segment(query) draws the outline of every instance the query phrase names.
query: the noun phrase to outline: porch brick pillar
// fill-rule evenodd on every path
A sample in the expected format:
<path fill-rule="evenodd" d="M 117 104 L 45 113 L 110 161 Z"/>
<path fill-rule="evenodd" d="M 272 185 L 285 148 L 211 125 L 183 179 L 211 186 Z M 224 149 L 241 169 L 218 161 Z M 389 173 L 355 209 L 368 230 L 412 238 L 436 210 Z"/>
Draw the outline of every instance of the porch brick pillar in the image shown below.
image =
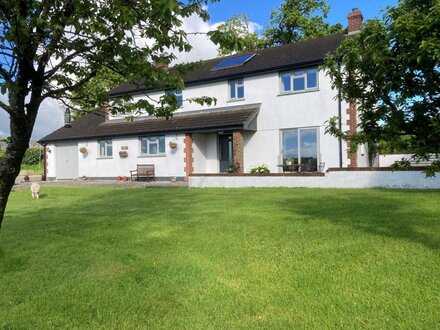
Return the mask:
<path fill-rule="evenodd" d="M 243 136 L 242 131 L 234 131 L 232 136 L 233 140 L 233 162 L 238 168 L 238 173 L 243 173 L 244 171 L 244 164 L 243 143 Z"/>
<path fill-rule="evenodd" d="M 352 101 L 349 101 L 349 107 L 347 110 L 348 117 L 347 124 L 349 127 L 349 135 L 352 135 L 356 133 L 357 129 L 357 113 L 356 102 Z M 352 153 L 348 152 L 347 153 L 347 154 L 349 161 L 348 167 L 353 168 L 357 168 L 358 166 L 357 152 Z M 350 143 L 347 144 L 348 148 L 350 148 Z"/>
<path fill-rule="evenodd" d="M 190 174 L 192 174 L 194 170 L 193 165 L 193 160 L 194 162 L 193 155 L 193 141 L 192 134 L 188 133 L 186 135 L 185 133 L 184 144 L 184 155 L 185 155 L 184 159 L 185 167 L 184 166 L 185 172 L 185 181 L 187 181 Z"/>

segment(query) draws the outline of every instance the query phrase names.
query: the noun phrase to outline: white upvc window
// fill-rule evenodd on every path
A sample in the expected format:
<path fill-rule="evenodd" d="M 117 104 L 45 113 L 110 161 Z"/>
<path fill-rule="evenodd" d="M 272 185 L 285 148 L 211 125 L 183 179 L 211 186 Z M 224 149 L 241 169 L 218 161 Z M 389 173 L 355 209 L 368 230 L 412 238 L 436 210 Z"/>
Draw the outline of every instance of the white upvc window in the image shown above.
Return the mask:
<path fill-rule="evenodd" d="M 107 139 L 105 140 L 98 140 L 99 152 L 99 156 L 102 157 L 112 157 L 113 155 L 112 139 Z"/>
<path fill-rule="evenodd" d="M 281 87 L 281 92 L 286 93 L 299 92 L 318 89 L 318 68 L 314 67 L 312 68 L 304 69 L 286 72 L 282 72 L 280 75 Z"/>
<path fill-rule="evenodd" d="M 150 156 L 165 155 L 165 136 L 151 136 L 147 137 L 141 137 L 140 140 L 140 152 L 141 156 Z"/>
<path fill-rule="evenodd" d="M 230 100 L 240 100 L 244 99 L 244 80 L 245 79 L 241 78 L 240 79 L 230 80 L 229 83 L 229 96 Z"/>
<path fill-rule="evenodd" d="M 175 96 L 180 107 L 184 106 L 183 105 L 183 91 L 180 89 L 176 89 L 178 90 L 170 90 L 166 91 L 166 94 L 170 95 L 174 95 Z"/>
<path fill-rule="evenodd" d="M 305 128 L 298 128 L 281 130 L 282 146 L 283 165 L 301 165 L 301 171 L 317 171 L 319 163 L 319 132 L 317 127 L 307 127 Z"/>

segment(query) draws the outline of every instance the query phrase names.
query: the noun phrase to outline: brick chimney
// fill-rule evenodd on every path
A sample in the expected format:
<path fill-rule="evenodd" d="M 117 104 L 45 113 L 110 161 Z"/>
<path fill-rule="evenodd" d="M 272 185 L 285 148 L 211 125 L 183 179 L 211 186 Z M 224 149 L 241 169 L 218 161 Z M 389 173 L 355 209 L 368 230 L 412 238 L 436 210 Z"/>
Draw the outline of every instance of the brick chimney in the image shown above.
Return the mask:
<path fill-rule="evenodd" d="M 155 63 L 156 68 L 157 68 L 164 71 L 168 71 L 169 67 L 168 60 L 164 58 L 159 58 Z"/>
<path fill-rule="evenodd" d="M 363 19 L 363 16 L 361 12 L 358 8 L 353 8 L 351 12 L 349 12 L 347 17 L 348 19 L 348 35 L 353 34 L 359 32 L 361 28 Z"/>

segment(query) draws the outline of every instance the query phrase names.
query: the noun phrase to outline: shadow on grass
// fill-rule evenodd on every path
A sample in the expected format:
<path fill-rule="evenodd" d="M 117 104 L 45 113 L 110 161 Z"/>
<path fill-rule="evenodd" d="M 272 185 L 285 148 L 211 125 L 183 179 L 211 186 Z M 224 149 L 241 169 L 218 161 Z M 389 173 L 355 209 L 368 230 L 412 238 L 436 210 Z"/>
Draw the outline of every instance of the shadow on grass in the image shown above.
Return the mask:
<path fill-rule="evenodd" d="M 417 243 L 434 250 L 440 250 L 440 242 L 439 231 L 440 227 L 439 214 L 440 208 L 434 204 L 438 200 L 438 192 L 420 191 L 394 191 L 390 192 L 385 190 L 367 190 L 347 191 L 338 190 L 326 195 L 326 199 L 315 200 L 305 197 L 287 198 L 279 203 L 281 209 L 298 214 L 301 214 L 311 221 L 315 219 L 326 220 L 334 224 L 347 227 L 370 234 Z M 437 195 L 428 201 L 423 198 L 432 193 Z"/>
<path fill-rule="evenodd" d="M 81 187 L 74 190 L 65 189 L 66 195 L 55 194 L 55 190 L 45 192 L 42 203 L 29 203 L 26 213 L 16 207 L 8 212 L 7 217 L 19 217 L 21 222 L 16 224 L 34 232 L 51 231 L 62 236 L 82 236 L 86 231 L 111 229 L 110 233 L 125 236 L 130 240 L 130 233 L 141 230 L 148 231 L 154 230 L 156 225 L 166 224 L 170 240 L 182 226 L 196 227 L 199 220 L 194 220 L 199 214 L 204 219 L 215 221 L 228 218 L 227 213 L 238 207 L 253 209 L 256 213 L 262 204 L 286 215 L 296 214 L 307 221 L 326 220 L 334 224 L 371 234 L 414 242 L 435 250 L 440 249 L 439 228 L 440 227 L 437 202 L 440 194 L 435 191 L 391 191 L 374 189 L 366 190 L 261 189 L 231 190 L 205 190 L 173 189 L 171 194 L 167 188 L 153 188 L 125 190 L 96 189 L 93 194 L 81 195 Z M 74 198 L 65 198 L 71 191 L 78 195 Z"/>

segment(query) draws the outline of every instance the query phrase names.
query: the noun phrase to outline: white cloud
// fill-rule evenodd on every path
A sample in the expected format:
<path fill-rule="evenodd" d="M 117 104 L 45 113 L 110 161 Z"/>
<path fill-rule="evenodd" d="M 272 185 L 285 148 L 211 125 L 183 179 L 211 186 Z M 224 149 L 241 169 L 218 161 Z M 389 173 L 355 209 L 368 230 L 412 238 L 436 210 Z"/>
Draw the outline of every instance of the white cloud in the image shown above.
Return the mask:
<path fill-rule="evenodd" d="M 63 113 L 59 105 L 58 101 L 51 99 L 46 99 L 40 107 L 37 117 L 32 136 L 32 140 L 37 140 L 41 138 L 55 130 L 59 128 L 64 124 L 63 117 Z M 0 136 L 10 136 L 10 128 L 9 115 L 2 109 L 0 109 Z M 5 96 L 0 96 L 0 99 L 5 99 Z"/>
<path fill-rule="evenodd" d="M 220 22 L 213 24 L 208 23 L 210 22 L 204 22 L 201 18 L 196 15 L 192 15 L 184 20 L 181 28 L 188 34 L 188 41 L 194 47 L 191 51 L 186 53 L 184 52 L 175 52 L 176 60 L 172 64 L 202 60 L 214 58 L 218 55 L 217 46 L 204 34 L 190 34 L 193 33 L 206 33 L 212 30 L 218 28 L 216 27 L 224 22 Z"/>

